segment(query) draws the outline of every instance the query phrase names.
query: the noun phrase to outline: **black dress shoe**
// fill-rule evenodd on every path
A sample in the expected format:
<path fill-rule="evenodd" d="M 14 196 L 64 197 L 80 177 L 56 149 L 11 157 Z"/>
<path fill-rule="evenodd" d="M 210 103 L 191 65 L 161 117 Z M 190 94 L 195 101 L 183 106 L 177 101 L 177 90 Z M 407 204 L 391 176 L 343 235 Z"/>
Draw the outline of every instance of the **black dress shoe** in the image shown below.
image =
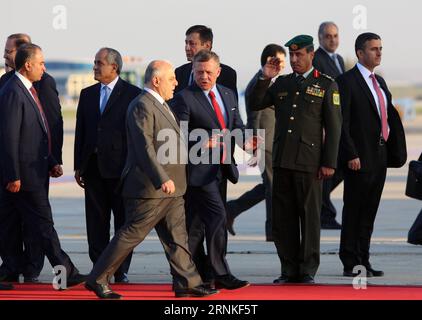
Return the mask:
<path fill-rule="evenodd" d="M 384 276 L 384 272 L 380 270 L 375 270 L 371 268 L 373 267 L 369 267 L 368 269 L 367 267 L 367 277 L 380 277 Z"/>
<path fill-rule="evenodd" d="M 0 290 L 10 290 L 14 289 L 13 285 L 11 284 L 1 284 L 0 282 Z"/>
<path fill-rule="evenodd" d="M 351 270 L 344 270 L 343 272 L 343 276 L 348 277 L 355 277 L 359 275 L 358 273 L 355 273 Z"/>
<path fill-rule="evenodd" d="M 85 282 L 85 288 L 90 291 L 93 291 L 97 296 L 98 297 L 102 299 L 119 299 L 123 296 L 112 291 L 111 288 L 106 284 L 102 284 Z"/>
<path fill-rule="evenodd" d="M 129 280 L 126 274 L 122 274 L 124 275 L 119 275 L 114 277 L 115 279 L 115 283 L 125 284 L 129 283 Z"/>
<path fill-rule="evenodd" d="M 1 274 L 0 277 L 0 281 L 9 282 L 19 282 L 19 275 L 15 275 Z"/>
<path fill-rule="evenodd" d="M 40 283 L 40 279 L 39 281 L 38 277 L 24 277 L 24 283 Z"/>
<path fill-rule="evenodd" d="M 305 284 L 315 284 L 315 281 L 313 276 L 309 275 L 303 275 L 301 278 L 300 283 Z"/>
<path fill-rule="evenodd" d="M 339 224 L 336 220 L 332 219 L 334 220 L 323 222 L 321 222 L 321 229 L 332 230 L 341 230 L 341 224 Z"/>
<path fill-rule="evenodd" d="M 297 283 L 297 278 L 295 277 L 290 277 L 284 274 L 281 275 L 281 276 L 273 281 L 274 284 L 282 284 L 293 283 Z"/>
<path fill-rule="evenodd" d="M 215 287 L 217 288 L 221 288 L 231 290 L 238 289 L 240 288 L 249 286 L 251 284 L 247 281 L 241 280 L 237 278 L 230 274 L 222 276 L 217 276 L 215 280 Z"/>
<path fill-rule="evenodd" d="M 79 273 L 67 279 L 67 287 L 71 287 L 76 286 L 83 283 L 87 280 L 88 276 L 89 275 L 84 275 Z"/>
<path fill-rule="evenodd" d="M 175 291 L 175 297 L 179 298 L 182 297 L 204 297 L 212 295 L 219 293 L 219 291 L 215 289 L 210 288 L 203 284 L 193 288 L 177 289 Z"/>

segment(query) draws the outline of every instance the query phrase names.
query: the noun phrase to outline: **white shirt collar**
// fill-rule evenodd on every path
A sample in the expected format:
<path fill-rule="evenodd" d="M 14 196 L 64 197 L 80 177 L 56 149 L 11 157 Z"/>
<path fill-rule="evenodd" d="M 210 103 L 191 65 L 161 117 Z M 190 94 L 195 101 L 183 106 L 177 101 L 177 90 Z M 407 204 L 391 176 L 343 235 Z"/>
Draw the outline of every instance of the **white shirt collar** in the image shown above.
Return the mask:
<path fill-rule="evenodd" d="M 119 78 L 119 77 L 118 75 L 115 79 L 108 84 L 106 85 L 105 84 L 101 83 L 101 90 L 106 86 L 111 90 L 109 91 L 112 92 Z"/>
<path fill-rule="evenodd" d="M 216 84 L 214 84 L 214 85 L 211 89 L 207 90 L 202 90 L 204 94 L 208 97 L 209 94 L 212 90 L 217 97 L 217 91 Z"/>
<path fill-rule="evenodd" d="M 15 71 L 15 74 L 29 91 L 32 86 L 32 82 L 29 80 L 27 78 L 17 71 Z"/>
<path fill-rule="evenodd" d="M 301 75 L 306 79 L 309 75 L 314 69 L 314 67 L 310 67 L 312 68 L 303 74 Z M 298 76 L 300 75 L 296 73 L 296 76 Z"/>
<path fill-rule="evenodd" d="M 144 87 L 144 90 L 151 94 L 155 98 L 162 104 L 164 104 L 165 100 L 155 91 L 147 87 Z"/>
<path fill-rule="evenodd" d="M 358 62 L 356 65 L 360 72 L 364 78 L 365 79 L 369 79 L 371 74 L 372 74 L 374 73 L 369 70 L 364 66 Z"/>

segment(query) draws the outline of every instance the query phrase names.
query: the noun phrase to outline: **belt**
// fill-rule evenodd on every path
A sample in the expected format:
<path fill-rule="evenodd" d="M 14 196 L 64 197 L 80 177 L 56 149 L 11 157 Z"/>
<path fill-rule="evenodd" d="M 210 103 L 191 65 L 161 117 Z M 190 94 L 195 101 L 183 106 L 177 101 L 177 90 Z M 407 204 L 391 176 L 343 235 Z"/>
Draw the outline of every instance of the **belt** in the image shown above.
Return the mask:
<path fill-rule="evenodd" d="M 382 146 L 383 146 L 387 143 L 386 142 L 383 137 L 380 137 L 379 141 L 379 145 Z"/>

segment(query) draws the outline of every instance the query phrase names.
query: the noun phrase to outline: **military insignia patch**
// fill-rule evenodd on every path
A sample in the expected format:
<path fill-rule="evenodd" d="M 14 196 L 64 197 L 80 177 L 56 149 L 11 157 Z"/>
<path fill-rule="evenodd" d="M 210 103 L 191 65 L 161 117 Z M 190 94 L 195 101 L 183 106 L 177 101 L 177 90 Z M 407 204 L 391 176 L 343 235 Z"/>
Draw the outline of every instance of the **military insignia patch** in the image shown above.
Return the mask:
<path fill-rule="evenodd" d="M 325 90 L 320 88 L 319 86 L 311 86 L 313 87 L 308 86 L 306 90 L 306 94 L 307 94 L 318 97 L 323 98 L 325 93 Z"/>
<path fill-rule="evenodd" d="M 336 106 L 340 106 L 340 96 L 338 92 L 334 92 L 333 95 L 333 104 Z"/>

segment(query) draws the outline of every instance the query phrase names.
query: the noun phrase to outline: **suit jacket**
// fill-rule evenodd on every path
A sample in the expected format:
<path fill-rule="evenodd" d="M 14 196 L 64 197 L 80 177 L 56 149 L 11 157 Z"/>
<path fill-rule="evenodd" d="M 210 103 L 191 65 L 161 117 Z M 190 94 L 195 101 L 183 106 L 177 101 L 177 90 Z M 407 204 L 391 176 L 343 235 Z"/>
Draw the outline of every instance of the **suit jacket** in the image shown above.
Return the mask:
<path fill-rule="evenodd" d="M 314 70 L 302 83 L 298 85 L 295 73 L 278 77 L 274 84 L 269 88 L 270 80 L 258 80 L 256 84 L 252 89 L 249 97 L 252 110 L 258 110 L 275 105 L 276 123 L 273 148 L 273 167 L 277 167 L 306 172 L 316 172 L 322 166 L 336 168 L 339 143 L 341 131 L 341 110 L 337 85 L 333 79 Z M 325 131 L 325 137 L 322 136 Z"/>
<path fill-rule="evenodd" d="M 219 77 L 217 79 L 217 83 L 230 89 L 234 91 L 236 99 L 238 99 L 237 82 L 237 75 L 235 70 L 228 66 L 220 63 L 221 68 L 221 72 Z M 176 87 L 174 92 L 175 94 L 180 91 L 188 87 L 189 81 L 190 76 L 192 71 L 192 64 L 193 63 L 189 62 L 175 69 L 176 78 L 178 82 L 178 86 Z"/>
<path fill-rule="evenodd" d="M 49 154 L 49 150 L 48 135 L 43 123 L 42 117 L 35 101 L 30 93 L 18 77 L 14 74 L 0 91 L 0 159 L 1 169 L 0 171 L 2 188 L 9 182 L 21 180 L 21 190 L 26 191 L 35 191 L 45 187 L 48 182 L 49 176 L 48 171 L 58 163 L 52 154 Z"/>
<path fill-rule="evenodd" d="M 337 56 L 342 72 L 339 71 L 335 63 L 330 57 L 325 50 L 323 50 L 320 46 L 315 52 L 315 54 L 313 62 L 313 66 L 318 70 L 323 73 L 328 75 L 333 78 L 336 78 L 341 74 L 345 72 L 345 66 L 344 61 L 341 55 L 337 54 Z"/>
<path fill-rule="evenodd" d="M 337 78 L 338 83 L 341 96 L 343 117 L 343 125 L 340 152 L 340 159 L 346 166 L 348 161 L 359 157 L 361 164 L 361 172 L 369 172 L 380 166 L 402 166 L 405 162 L 407 157 L 404 130 L 399 116 L 397 111 L 392 104 L 392 96 L 388 88 L 384 79 L 377 74 L 376 77 L 387 98 L 387 109 L 388 123 L 390 130 L 389 137 L 387 143 L 387 158 L 380 157 L 379 149 L 382 148 L 379 144 L 381 132 L 381 121 L 374 98 L 359 69 L 355 67 Z"/>
<path fill-rule="evenodd" d="M 140 95 L 133 100 L 128 108 L 126 125 L 128 141 L 128 154 L 126 163 L 122 174 L 123 188 L 122 193 L 124 197 L 131 198 L 159 198 L 183 196 L 186 190 L 186 146 L 182 138 L 178 123 L 157 99 L 147 91 L 143 91 Z M 174 194 L 170 195 L 164 193 L 161 189 L 161 185 L 170 179 L 174 182 L 176 190 Z M 173 160 L 166 163 L 166 159 L 161 157 L 166 153 L 165 150 L 168 150 L 170 154 L 170 160 L 174 156 Z M 159 135 L 165 133 L 170 138 L 169 143 Z"/>
<path fill-rule="evenodd" d="M 47 73 L 44 73 L 41 80 L 33 83 L 34 88 L 36 89 L 49 125 L 50 131 L 51 133 L 52 153 L 55 159 L 62 165 L 63 130 L 63 122 L 59 97 L 56 87 L 56 83 L 53 77 Z M 13 70 L 3 75 L 0 79 L 0 90 L 14 74 L 16 70 Z"/>
<path fill-rule="evenodd" d="M 101 85 L 102 84 L 98 83 L 82 90 L 77 110 L 77 115 L 74 150 L 74 170 L 80 170 L 82 177 L 86 170 L 90 158 L 95 152 L 97 155 L 99 172 L 103 178 L 120 178 L 125 162 L 127 153 L 127 147 L 125 123 L 126 112 L 130 103 L 142 90 L 119 78 L 109 98 L 105 108 L 101 115 L 99 106 Z"/>
<path fill-rule="evenodd" d="M 177 115 L 180 121 L 187 121 L 189 134 L 196 129 L 203 129 L 208 133 L 208 137 L 211 137 L 213 129 L 221 130 L 221 128 L 214 110 L 207 98 L 199 87 L 194 84 L 179 92 L 171 102 L 172 109 Z M 232 140 L 231 147 L 227 152 L 230 159 L 230 164 L 207 164 L 205 163 L 193 164 L 190 160 L 188 166 L 188 184 L 191 186 L 204 186 L 214 181 L 219 174 L 233 183 L 237 183 L 239 175 L 233 156 L 235 145 Z M 221 85 L 217 84 L 217 88 L 222 98 L 228 119 L 226 126 L 227 130 L 240 129 L 243 133 L 245 128 L 239 113 L 237 101 L 233 91 Z M 197 141 L 189 141 L 189 152 L 197 143 Z"/>
<path fill-rule="evenodd" d="M 275 113 L 274 104 L 264 109 L 257 111 L 252 110 L 250 100 L 250 96 L 252 89 L 256 84 L 261 74 L 261 71 L 258 71 L 248 84 L 245 93 L 245 101 L 247 116 L 247 123 L 246 127 L 249 129 L 265 129 L 265 151 L 272 152 L 273 144 L 275 121 Z"/>

